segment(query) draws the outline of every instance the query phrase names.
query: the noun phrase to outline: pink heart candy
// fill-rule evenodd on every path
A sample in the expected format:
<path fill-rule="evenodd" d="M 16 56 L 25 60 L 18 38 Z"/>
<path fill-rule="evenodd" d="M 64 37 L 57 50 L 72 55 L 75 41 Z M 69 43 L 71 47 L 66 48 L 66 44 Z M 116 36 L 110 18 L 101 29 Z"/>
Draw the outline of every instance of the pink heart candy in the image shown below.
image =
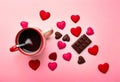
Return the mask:
<path fill-rule="evenodd" d="M 49 62 L 48 65 L 49 69 L 53 71 L 57 68 L 57 63 L 55 62 Z"/>
<path fill-rule="evenodd" d="M 66 22 L 64 21 L 60 21 L 62 22 L 57 22 L 57 24 L 56 24 L 59 29 L 63 30 L 65 28 Z"/>
<path fill-rule="evenodd" d="M 21 25 L 23 29 L 26 28 L 28 28 L 28 22 L 24 21 L 21 21 L 20 25 Z"/>
<path fill-rule="evenodd" d="M 63 54 L 63 59 L 67 60 L 65 61 L 70 61 L 70 60 L 72 56 L 73 55 L 69 52 L 65 54 Z"/>
<path fill-rule="evenodd" d="M 58 41 L 58 43 L 57 44 L 59 49 L 62 49 L 66 47 L 66 43 L 61 42 L 63 41 Z"/>
<path fill-rule="evenodd" d="M 87 30 L 86 34 L 89 35 L 93 35 L 94 34 L 94 30 L 90 27 L 88 27 Z"/>

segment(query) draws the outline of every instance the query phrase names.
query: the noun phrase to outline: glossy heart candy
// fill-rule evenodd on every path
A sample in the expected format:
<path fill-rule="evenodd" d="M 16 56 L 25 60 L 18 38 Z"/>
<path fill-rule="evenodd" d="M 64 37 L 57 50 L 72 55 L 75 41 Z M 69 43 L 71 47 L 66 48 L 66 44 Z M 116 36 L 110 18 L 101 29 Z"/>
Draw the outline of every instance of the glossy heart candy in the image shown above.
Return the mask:
<path fill-rule="evenodd" d="M 70 60 L 72 56 L 73 55 L 69 52 L 64 54 L 63 55 L 63 59 L 67 61 L 71 61 Z"/>
<path fill-rule="evenodd" d="M 88 52 L 92 55 L 97 55 L 99 49 L 97 45 L 93 45 L 95 46 L 88 48 Z"/>
<path fill-rule="evenodd" d="M 37 70 L 37 69 L 40 65 L 40 61 L 38 60 L 31 60 L 29 61 L 29 65 L 33 70 Z"/>
<path fill-rule="evenodd" d="M 60 21 L 62 22 L 57 22 L 57 24 L 56 24 L 59 29 L 63 30 L 64 29 L 66 25 L 65 21 Z"/>
<path fill-rule="evenodd" d="M 51 71 L 54 71 L 57 67 L 57 63 L 55 62 L 50 62 L 49 61 L 48 66 Z"/>
<path fill-rule="evenodd" d="M 50 17 L 50 13 L 43 10 L 41 10 L 39 14 L 42 20 L 46 20 Z"/>
<path fill-rule="evenodd" d="M 79 15 L 73 15 L 72 14 L 71 19 L 74 23 L 77 23 L 79 21 L 80 17 Z"/>
<path fill-rule="evenodd" d="M 62 42 L 63 41 L 58 41 L 58 43 L 57 44 L 59 49 L 62 49 L 66 47 L 66 43 Z"/>
<path fill-rule="evenodd" d="M 107 72 L 109 68 L 109 64 L 107 63 L 103 63 L 105 64 L 99 64 L 98 67 L 99 71 L 103 72 L 101 73 L 106 73 Z"/>
<path fill-rule="evenodd" d="M 74 36 L 78 37 L 80 34 L 82 30 L 80 26 L 75 27 L 77 28 L 71 28 L 71 32 Z"/>
<path fill-rule="evenodd" d="M 50 59 L 54 61 L 57 59 L 57 53 L 56 52 L 52 52 L 49 56 L 49 60 Z"/>

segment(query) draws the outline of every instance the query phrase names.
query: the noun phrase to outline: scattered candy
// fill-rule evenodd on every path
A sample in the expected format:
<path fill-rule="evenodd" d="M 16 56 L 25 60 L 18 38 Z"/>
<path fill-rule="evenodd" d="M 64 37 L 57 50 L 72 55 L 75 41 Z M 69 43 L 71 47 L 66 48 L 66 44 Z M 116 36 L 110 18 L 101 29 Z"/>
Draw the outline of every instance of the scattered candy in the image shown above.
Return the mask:
<path fill-rule="evenodd" d="M 97 45 L 93 45 L 95 46 L 88 48 L 88 52 L 92 55 L 97 55 L 99 49 Z"/>
<path fill-rule="evenodd" d="M 107 63 L 103 63 L 105 64 L 99 64 L 98 67 L 99 71 L 103 73 L 106 73 L 107 72 L 109 68 L 109 64 Z"/>
<path fill-rule="evenodd" d="M 37 69 L 40 65 L 40 61 L 38 60 L 31 60 L 29 61 L 29 65 L 33 70 L 37 70 Z"/>
<path fill-rule="evenodd" d="M 84 33 L 79 39 L 72 44 L 72 48 L 79 54 L 92 42 Z M 40 65 L 40 61 L 36 59 L 37 60 L 30 60 L 29 63 L 30 68 L 34 70 L 37 70 Z M 82 30 L 80 26 L 75 27 L 77 28 L 71 28 L 71 30 L 70 30 L 73 36 L 74 35 L 75 37 L 79 37 L 80 33 L 81 35 Z M 39 15 L 43 21 L 48 19 L 49 17 L 50 19 L 50 14 L 51 16 L 50 12 L 46 12 L 45 10 L 41 10 L 39 13 Z M 107 63 L 103 63 L 105 64 L 99 64 L 98 67 L 99 71 L 103 73 L 106 73 L 107 72 L 109 68 L 109 64 Z M 93 45 L 95 46 L 88 48 L 88 52 L 92 55 L 97 55 L 99 49 L 97 45 Z M 66 22 L 64 21 L 60 21 L 62 22 L 57 22 L 56 25 L 59 29 L 63 30 L 65 28 L 66 24 Z M 50 62 L 49 61 L 48 66 L 51 71 L 53 71 L 57 68 L 57 64 L 56 62 Z M 64 60 L 69 61 L 71 60 L 72 56 L 72 55 L 69 51 L 68 53 L 64 53 L 62 57 L 63 57 Z M 80 20 L 80 16 L 78 15 L 71 15 L 71 20 L 75 23 L 76 23 Z M 66 47 L 66 43 L 62 42 L 63 41 L 58 41 L 57 45 L 59 49 L 64 49 Z M 49 54 L 49 59 L 53 60 L 54 61 L 57 59 L 57 53 L 55 52 L 53 52 Z M 88 35 L 92 35 L 94 34 L 94 30 L 90 27 L 88 27 L 86 33 Z M 28 28 L 28 22 L 24 21 L 21 21 L 20 25 L 21 25 L 23 29 L 26 28 Z M 79 56 L 78 59 L 78 64 L 82 64 L 86 62 L 84 58 L 81 56 Z M 70 40 L 70 38 L 68 34 L 65 34 L 63 38 L 61 39 L 64 41 L 65 41 L 69 42 Z M 62 36 L 63 35 L 59 32 L 55 32 L 55 39 L 60 39 Z M 10 51 L 13 51 L 13 48 L 11 48 Z"/>
<path fill-rule="evenodd" d="M 46 20 L 50 17 L 50 13 L 43 10 L 41 10 L 39 14 L 42 20 Z"/>
<path fill-rule="evenodd" d="M 49 60 L 50 59 L 54 61 L 57 59 L 57 53 L 56 52 L 52 52 L 49 56 Z"/>
<path fill-rule="evenodd" d="M 60 39 L 62 36 L 63 35 L 59 32 L 55 32 L 55 37 L 56 39 Z"/>
<path fill-rule="evenodd" d="M 71 32 L 74 36 L 78 37 L 80 34 L 82 30 L 80 26 L 75 27 L 77 28 L 71 28 Z"/>
<path fill-rule="evenodd" d="M 78 64 L 82 64 L 86 62 L 84 58 L 81 56 L 79 56 L 78 59 Z"/>
<path fill-rule="evenodd" d="M 70 38 L 68 34 L 64 35 L 65 36 L 61 39 L 64 41 L 68 41 L 69 43 L 70 39 Z"/>
<path fill-rule="evenodd" d="M 60 21 L 62 22 L 57 22 L 57 24 L 56 24 L 59 29 L 63 30 L 64 29 L 66 25 L 65 21 Z"/>
<path fill-rule="evenodd" d="M 67 61 L 70 61 L 72 56 L 73 55 L 69 52 L 64 54 L 63 55 L 63 59 Z"/>
<path fill-rule="evenodd" d="M 89 35 L 93 35 L 94 34 L 94 30 L 90 27 L 88 27 L 87 30 L 86 34 Z"/>
<path fill-rule="evenodd" d="M 28 22 L 24 21 L 21 21 L 20 25 L 21 25 L 23 29 L 26 28 L 28 28 Z"/>
<path fill-rule="evenodd" d="M 72 14 L 71 19 L 74 23 L 77 23 L 79 21 L 80 17 L 79 15 L 73 15 Z"/>
<path fill-rule="evenodd" d="M 50 62 L 49 61 L 48 66 L 51 71 L 54 71 L 57 67 L 57 63 L 55 62 Z"/>
<path fill-rule="evenodd" d="M 62 49 L 66 47 L 66 43 L 62 42 L 63 41 L 58 41 L 58 43 L 57 44 L 59 49 Z"/>

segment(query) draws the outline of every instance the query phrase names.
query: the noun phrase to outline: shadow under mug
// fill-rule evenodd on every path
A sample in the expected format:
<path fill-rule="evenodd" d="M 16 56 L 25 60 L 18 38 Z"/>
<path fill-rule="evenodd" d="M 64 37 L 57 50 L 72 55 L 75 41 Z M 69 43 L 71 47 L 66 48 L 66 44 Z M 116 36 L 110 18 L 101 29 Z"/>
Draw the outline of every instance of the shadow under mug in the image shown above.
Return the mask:
<path fill-rule="evenodd" d="M 31 56 L 39 55 L 44 49 L 46 44 L 46 39 L 53 33 L 53 29 L 48 30 L 44 32 L 43 32 L 39 29 L 37 28 L 29 27 L 21 30 L 17 33 L 15 41 L 15 45 L 10 48 L 11 53 L 12 52 L 17 51 L 19 50 L 22 54 L 26 55 Z M 29 41 L 33 43 L 31 44 L 25 44 L 26 40 L 31 40 Z M 19 46 L 22 45 L 24 46 Z"/>

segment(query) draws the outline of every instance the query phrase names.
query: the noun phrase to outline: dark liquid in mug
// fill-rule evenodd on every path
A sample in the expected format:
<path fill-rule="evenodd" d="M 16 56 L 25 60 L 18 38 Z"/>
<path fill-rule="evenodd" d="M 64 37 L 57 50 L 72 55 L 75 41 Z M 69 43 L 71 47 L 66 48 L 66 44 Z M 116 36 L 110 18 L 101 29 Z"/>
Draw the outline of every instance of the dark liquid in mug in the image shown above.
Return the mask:
<path fill-rule="evenodd" d="M 24 30 L 20 35 L 19 38 L 18 42 L 19 40 L 19 44 L 22 44 L 26 42 L 26 40 L 29 40 L 27 39 L 31 40 L 32 44 L 27 44 L 21 47 L 20 48 L 24 51 L 28 53 L 34 52 L 38 50 L 40 46 L 42 41 L 41 42 L 41 37 L 38 32 L 32 29 L 26 29 L 28 30 Z"/>

